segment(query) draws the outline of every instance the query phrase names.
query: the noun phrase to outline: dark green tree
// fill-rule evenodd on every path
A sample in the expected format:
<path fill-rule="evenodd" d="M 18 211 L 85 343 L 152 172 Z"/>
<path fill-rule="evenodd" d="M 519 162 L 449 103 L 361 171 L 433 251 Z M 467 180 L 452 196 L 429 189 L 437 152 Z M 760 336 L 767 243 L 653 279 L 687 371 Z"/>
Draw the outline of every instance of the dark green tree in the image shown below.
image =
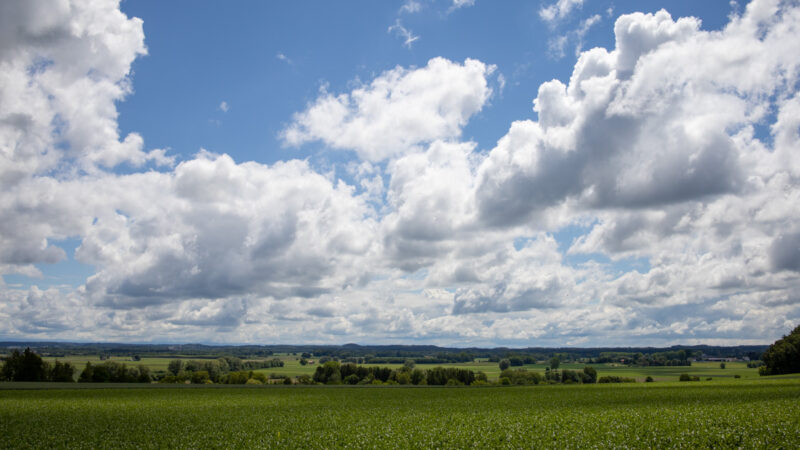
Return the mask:
<path fill-rule="evenodd" d="M 499 361 L 499 367 L 501 371 L 508 369 L 511 365 L 510 360 L 508 359 L 503 359 Z"/>
<path fill-rule="evenodd" d="M 47 381 L 49 373 L 49 366 L 40 356 L 33 352 L 30 348 L 26 348 L 21 354 L 18 350 L 14 350 L 7 358 L 0 375 L 4 380 L 13 381 Z"/>
<path fill-rule="evenodd" d="M 800 324 L 788 335 L 778 340 L 770 346 L 761 358 L 765 365 L 759 368 L 760 375 L 772 375 L 794 373 L 800 373 Z"/>
<path fill-rule="evenodd" d="M 560 359 L 556 356 L 555 356 L 551 358 L 549 362 L 550 366 L 551 369 L 555 370 L 559 368 L 560 364 Z"/>
<path fill-rule="evenodd" d="M 178 375 L 178 373 L 184 369 L 184 363 L 181 359 L 177 359 L 169 362 L 167 370 L 174 375 Z"/>
<path fill-rule="evenodd" d="M 49 379 L 55 382 L 75 382 L 74 378 L 75 368 L 71 363 L 62 363 L 56 360 L 50 372 Z"/>
<path fill-rule="evenodd" d="M 583 370 L 583 375 L 582 383 L 596 383 L 598 377 L 596 369 L 590 366 L 585 366 Z"/>

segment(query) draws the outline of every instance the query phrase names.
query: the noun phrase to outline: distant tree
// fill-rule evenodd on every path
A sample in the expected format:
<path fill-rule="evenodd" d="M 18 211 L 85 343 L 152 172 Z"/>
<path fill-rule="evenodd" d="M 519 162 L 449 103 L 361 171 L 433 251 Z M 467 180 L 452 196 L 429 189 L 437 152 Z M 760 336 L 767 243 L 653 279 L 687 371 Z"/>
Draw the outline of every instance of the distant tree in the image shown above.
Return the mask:
<path fill-rule="evenodd" d="M 522 358 L 517 356 L 513 356 L 509 358 L 508 359 L 512 367 L 517 367 L 521 366 L 525 363 L 524 362 Z"/>
<path fill-rule="evenodd" d="M 785 336 L 771 345 L 761 358 L 765 365 L 759 368 L 759 374 L 764 375 L 772 375 L 792 373 L 800 373 L 800 324 L 787 336 Z"/>
<path fill-rule="evenodd" d="M 654 382 L 654 380 L 652 376 L 647 376 L 645 380 L 645 382 Z"/>
<path fill-rule="evenodd" d="M 549 362 L 550 368 L 554 370 L 558 369 L 560 365 L 560 359 L 556 356 L 555 356 L 551 358 Z"/>
<path fill-rule="evenodd" d="M 208 372 L 203 370 L 204 371 L 197 371 L 192 373 L 191 378 L 191 383 L 194 384 L 206 384 L 207 381 L 210 381 L 209 373 Z"/>
<path fill-rule="evenodd" d="M 313 381 L 321 383 L 334 383 L 338 384 L 342 380 L 341 373 L 341 364 L 337 361 L 328 361 L 317 367 L 313 376 Z"/>
<path fill-rule="evenodd" d="M 398 384 L 405 385 L 411 384 L 411 382 L 410 371 L 404 371 L 396 373 L 395 380 L 396 380 Z"/>
<path fill-rule="evenodd" d="M 307 365 L 308 363 L 307 359 L 304 357 L 300 359 L 299 363 L 303 366 Z"/>
<path fill-rule="evenodd" d="M 720 365 L 720 369 L 725 369 L 726 367 L 726 366 L 725 362 L 721 362 Z"/>
<path fill-rule="evenodd" d="M 425 384 L 427 380 L 424 372 L 423 370 L 414 368 L 410 373 L 411 383 L 415 385 Z"/>
<path fill-rule="evenodd" d="M 56 360 L 51 370 L 48 378 L 52 381 L 57 382 L 75 382 L 74 378 L 75 368 L 71 363 L 62 363 Z"/>
<path fill-rule="evenodd" d="M 412 370 L 415 366 L 416 365 L 414 360 L 410 359 L 406 359 L 404 363 L 404 367 L 410 370 L 411 368 Z"/>
<path fill-rule="evenodd" d="M 582 383 L 596 383 L 598 377 L 596 369 L 590 366 L 585 366 L 583 370 L 583 375 Z"/>
<path fill-rule="evenodd" d="M 92 380 L 94 366 L 89 362 L 87 362 L 85 367 L 79 376 L 78 382 L 91 382 Z"/>
<path fill-rule="evenodd" d="M 15 349 L 7 358 L 0 375 L 2 379 L 10 381 L 47 381 L 49 373 L 49 365 L 38 355 L 29 348 L 27 348 L 21 353 Z"/>
<path fill-rule="evenodd" d="M 511 363 L 509 359 L 503 359 L 499 361 L 499 367 L 501 371 L 504 370 L 508 369 L 511 365 Z"/>
<path fill-rule="evenodd" d="M 308 352 L 304 352 L 301 354 L 302 358 L 311 358 L 312 356 L 312 354 Z"/>
<path fill-rule="evenodd" d="M 174 375 L 176 375 L 184 369 L 184 364 L 183 360 L 177 359 L 169 362 L 168 365 L 167 370 Z"/>

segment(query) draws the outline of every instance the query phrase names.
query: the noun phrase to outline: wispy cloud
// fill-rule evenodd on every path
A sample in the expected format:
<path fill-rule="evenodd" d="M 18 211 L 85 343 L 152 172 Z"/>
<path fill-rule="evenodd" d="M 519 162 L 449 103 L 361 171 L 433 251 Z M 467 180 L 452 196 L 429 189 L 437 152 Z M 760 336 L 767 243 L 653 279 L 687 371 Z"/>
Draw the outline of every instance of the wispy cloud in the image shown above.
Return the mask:
<path fill-rule="evenodd" d="M 419 40 L 419 36 L 413 34 L 412 30 L 408 29 L 404 27 L 399 19 L 397 19 L 394 25 L 390 26 L 386 32 L 392 33 L 404 39 L 403 45 L 410 49 L 415 41 Z"/>
<path fill-rule="evenodd" d="M 221 111 L 226 113 L 227 112 L 229 111 L 229 106 L 227 102 L 226 101 L 222 101 L 219 105 L 219 107 L 218 107 Z"/>
<path fill-rule="evenodd" d="M 293 61 L 283 53 L 282 52 L 278 52 L 276 55 L 276 57 L 277 59 L 285 62 L 290 65 L 294 64 L 293 63 Z"/>
<path fill-rule="evenodd" d="M 400 9 L 399 13 L 415 13 L 421 11 L 423 5 L 419 1 L 415 0 L 407 0 Z"/>
<path fill-rule="evenodd" d="M 474 5 L 475 1 L 476 0 L 453 0 L 452 5 L 450 9 L 451 11 L 454 10 L 459 9 L 463 7 L 470 7 Z"/>
<path fill-rule="evenodd" d="M 560 59 L 565 56 L 565 49 L 570 42 L 575 42 L 575 56 L 578 57 L 583 49 L 585 36 L 591 28 L 602 20 L 602 16 L 596 14 L 584 20 L 583 20 L 577 28 L 562 35 L 556 36 L 548 40 L 548 53 L 551 58 Z"/>
<path fill-rule="evenodd" d="M 573 9 L 581 7 L 584 0 L 559 0 L 551 5 L 542 7 L 539 12 L 540 18 L 546 22 L 550 23 L 554 23 L 566 17 Z"/>

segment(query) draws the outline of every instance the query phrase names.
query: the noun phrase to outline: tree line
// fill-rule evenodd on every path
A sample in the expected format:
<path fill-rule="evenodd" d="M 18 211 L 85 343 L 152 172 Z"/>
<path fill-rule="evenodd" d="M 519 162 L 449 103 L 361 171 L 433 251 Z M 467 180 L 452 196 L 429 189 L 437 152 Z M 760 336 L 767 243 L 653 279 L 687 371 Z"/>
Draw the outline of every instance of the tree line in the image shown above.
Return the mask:
<path fill-rule="evenodd" d="M 70 363 L 64 363 L 57 360 L 52 364 L 45 361 L 28 347 L 22 352 L 16 349 L 7 357 L 0 372 L 0 380 L 5 381 L 41 381 L 64 382 L 74 382 L 75 367 Z"/>

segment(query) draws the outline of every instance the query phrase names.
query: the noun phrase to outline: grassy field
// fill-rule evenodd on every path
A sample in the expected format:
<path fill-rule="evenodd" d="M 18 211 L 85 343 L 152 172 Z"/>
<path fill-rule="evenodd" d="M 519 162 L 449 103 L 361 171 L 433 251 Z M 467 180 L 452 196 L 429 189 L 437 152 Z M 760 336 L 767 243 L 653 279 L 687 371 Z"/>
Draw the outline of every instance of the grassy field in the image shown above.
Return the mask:
<path fill-rule="evenodd" d="M 698 362 L 688 367 L 642 367 L 606 364 L 593 365 L 598 371 L 599 376 L 612 375 L 634 378 L 642 382 L 647 376 L 651 376 L 657 381 L 677 381 L 679 376 L 684 373 L 702 378 L 722 379 L 733 378 L 736 374 L 743 378 L 758 378 L 757 369 L 749 369 L 744 362 L 728 362 L 725 369 L 720 369 L 719 362 Z M 262 369 L 256 370 L 267 375 L 272 374 L 295 376 L 306 374 L 312 376 L 318 364 L 302 366 L 299 362 L 299 357 L 288 355 L 278 355 L 280 359 L 284 361 L 284 367 Z M 428 369 L 438 366 L 463 368 L 486 373 L 490 380 L 496 380 L 500 372 L 498 364 L 485 361 L 476 361 L 471 363 L 437 364 L 433 365 L 421 364 L 417 367 L 421 369 Z M 131 365 L 144 365 L 156 372 L 166 371 L 168 363 L 175 357 L 165 358 L 144 357 L 141 361 L 135 362 L 123 357 L 111 357 L 110 360 Z M 68 356 L 59 358 L 46 357 L 45 360 L 52 362 L 57 359 L 63 362 L 72 362 L 80 373 L 87 361 L 96 364 L 102 363 L 98 356 Z M 573 364 L 567 363 L 561 365 L 561 369 L 583 370 L 584 364 Z M 525 369 L 544 373 L 546 365 L 524 365 Z M 364 366 L 389 367 L 395 369 L 401 367 L 401 364 L 368 364 Z M 196 357 L 187 357 L 181 359 L 200 359 Z"/>
<path fill-rule="evenodd" d="M 272 386 L 268 387 L 149 387 L 137 388 L 6 390 L 0 384 L 0 448 L 160 448 L 164 447 L 193 448 L 220 447 L 358 448 L 573 447 L 695 448 L 699 447 L 796 448 L 800 442 L 800 379 L 741 379 L 708 383 L 650 383 L 644 384 L 461 388 L 423 387 Z"/>

